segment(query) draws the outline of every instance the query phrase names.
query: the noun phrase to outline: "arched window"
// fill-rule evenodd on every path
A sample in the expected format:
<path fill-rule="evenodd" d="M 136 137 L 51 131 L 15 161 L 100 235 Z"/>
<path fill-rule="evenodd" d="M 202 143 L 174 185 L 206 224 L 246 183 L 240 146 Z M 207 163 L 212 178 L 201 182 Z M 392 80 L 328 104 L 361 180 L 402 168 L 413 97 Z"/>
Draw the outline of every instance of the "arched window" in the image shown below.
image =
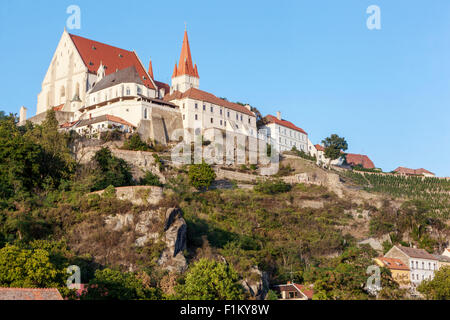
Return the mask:
<path fill-rule="evenodd" d="M 76 85 L 75 91 L 75 95 L 78 97 L 80 97 L 80 85 L 78 82 Z"/>
<path fill-rule="evenodd" d="M 63 85 L 60 90 L 60 97 L 65 97 L 65 88 Z"/>

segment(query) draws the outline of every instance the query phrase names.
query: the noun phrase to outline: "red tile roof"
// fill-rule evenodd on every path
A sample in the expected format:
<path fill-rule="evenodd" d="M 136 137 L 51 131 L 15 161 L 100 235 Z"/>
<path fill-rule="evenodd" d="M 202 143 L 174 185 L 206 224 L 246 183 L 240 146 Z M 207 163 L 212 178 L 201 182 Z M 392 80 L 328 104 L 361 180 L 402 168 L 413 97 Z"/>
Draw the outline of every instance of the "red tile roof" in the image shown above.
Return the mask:
<path fill-rule="evenodd" d="M 436 258 L 425 250 L 423 249 L 414 248 L 401 246 L 402 245 L 396 245 L 397 248 L 405 254 L 410 257 L 422 259 L 425 259 L 436 260 Z"/>
<path fill-rule="evenodd" d="M 383 263 L 388 269 L 403 270 L 409 270 L 409 267 L 404 264 L 401 260 L 393 258 L 380 257 L 376 258 Z"/>
<path fill-rule="evenodd" d="M 350 153 L 346 155 L 346 160 L 348 164 L 354 166 L 361 165 L 363 168 L 368 169 L 374 169 L 375 167 L 374 163 L 372 162 L 368 156 L 359 154 L 353 154 Z"/>
<path fill-rule="evenodd" d="M 224 107 L 246 114 L 255 118 L 255 114 L 249 110 L 245 107 L 241 105 L 224 100 L 219 98 L 212 94 L 195 88 L 192 88 L 183 93 L 176 91 L 171 94 L 164 97 L 164 101 L 180 100 L 186 98 L 208 102 L 220 106 Z"/>
<path fill-rule="evenodd" d="M 79 53 L 85 65 L 90 73 L 96 74 L 101 63 L 106 67 L 106 76 L 119 70 L 134 66 L 136 69 L 145 86 L 151 89 L 156 89 L 150 77 L 137 56 L 135 52 L 122 49 L 71 34 L 69 34 Z"/>
<path fill-rule="evenodd" d="M 316 144 L 315 147 L 317 151 L 325 151 L 325 148 L 322 146 L 318 144 Z"/>
<path fill-rule="evenodd" d="M 123 124 L 124 125 L 126 125 L 130 127 L 135 127 L 134 125 L 119 117 L 111 115 L 106 115 L 106 119 L 109 121 L 110 121 Z"/>
<path fill-rule="evenodd" d="M 414 175 L 430 174 L 433 175 L 435 174 L 423 168 L 417 169 L 412 169 L 403 167 L 399 167 L 393 171 L 397 172 L 401 174 Z"/>
<path fill-rule="evenodd" d="M 45 289 L 39 288 L 0 288 L 0 300 L 63 300 L 62 296 L 56 288 Z"/>
<path fill-rule="evenodd" d="M 179 63 L 177 68 L 176 64 L 175 67 L 174 72 L 172 78 L 177 77 L 183 75 L 188 75 L 190 76 L 199 78 L 196 64 L 195 67 L 192 62 L 192 58 L 190 48 L 187 32 L 186 30 L 185 30 L 180 58 Z"/>
<path fill-rule="evenodd" d="M 158 81 L 154 80 L 156 81 L 154 81 L 156 85 L 158 88 L 159 89 L 164 89 L 165 91 L 165 95 L 169 95 L 170 93 L 170 86 L 168 84 Z"/>
<path fill-rule="evenodd" d="M 61 104 L 61 105 L 53 107 L 53 110 L 56 111 L 61 111 L 64 106 L 64 104 Z"/>
<path fill-rule="evenodd" d="M 305 295 L 307 296 L 307 298 L 311 300 L 312 299 L 314 294 L 314 290 L 311 288 L 307 287 L 303 285 L 298 284 L 294 284 L 295 287 Z"/>
<path fill-rule="evenodd" d="M 68 122 L 60 125 L 60 128 L 64 128 L 63 129 L 72 127 L 80 121 L 75 121 L 73 122 Z"/>
<path fill-rule="evenodd" d="M 275 123 L 282 126 L 289 128 L 293 130 L 298 131 L 307 135 L 307 134 L 303 129 L 296 126 L 292 123 L 288 121 L 284 120 L 280 120 L 276 117 L 271 115 L 269 115 L 265 117 L 268 122 L 271 123 Z"/>

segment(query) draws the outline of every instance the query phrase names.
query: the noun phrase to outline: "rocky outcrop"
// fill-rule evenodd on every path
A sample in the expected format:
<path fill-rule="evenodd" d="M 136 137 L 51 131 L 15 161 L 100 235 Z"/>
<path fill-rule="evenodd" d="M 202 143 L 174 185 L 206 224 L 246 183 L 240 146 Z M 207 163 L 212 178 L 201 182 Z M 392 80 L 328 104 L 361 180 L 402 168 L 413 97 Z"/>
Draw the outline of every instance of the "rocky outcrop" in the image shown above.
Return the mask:
<path fill-rule="evenodd" d="M 131 201 L 134 205 L 157 205 L 163 198 L 163 190 L 161 187 L 151 186 L 131 186 L 127 187 L 121 187 L 115 188 L 116 192 L 116 197 L 121 200 L 127 200 Z M 91 193 L 101 195 L 105 192 L 103 190 Z"/>
<path fill-rule="evenodd" d="M 168 209 L 160 208 L 159 209 L 142 212 L 138 214 L 131 214 L 111 215 L 105 218 L 105 222 L 106 228 L 114 232 L 133 235 L 134 239 L 134 245 L 138 247 L 142 247 L 146 245 L 151 241 L 154 243 L 164 242 L 165 247 L 157 263 L 169 272 L 182 272 L 186 270 L 187 266 L 187 262 L 184 256 L 184 251 L 186 247 L 187 226 L 185 221 L 182 216 L 182 211 L 178 208 L 172 208 Z"/>
<path fill-rule="evenodd" d="M 164 240 L 166 244 L 166 247 L 157 263 L 170 271 L 181 272 L 185 271 L 187 267 L 187 263 L 183 252 L 186 248 L 186 242 L 187 226 L 185 221 L 182 217 L 182 211 L 178 208 L 172 208 L 167 210 L 165 217 L 164 228 Z"/>
<path fill-rule="evenodd" d="M 242 280 L 241 283 L 245 291 L 248 292 L 251 297 L 257 300 L 264 300 L 268 290 L 269 286 L 269 282 L 268 273 L 260 271 L 257 267 L 252 267 L 250 276 Z"/>

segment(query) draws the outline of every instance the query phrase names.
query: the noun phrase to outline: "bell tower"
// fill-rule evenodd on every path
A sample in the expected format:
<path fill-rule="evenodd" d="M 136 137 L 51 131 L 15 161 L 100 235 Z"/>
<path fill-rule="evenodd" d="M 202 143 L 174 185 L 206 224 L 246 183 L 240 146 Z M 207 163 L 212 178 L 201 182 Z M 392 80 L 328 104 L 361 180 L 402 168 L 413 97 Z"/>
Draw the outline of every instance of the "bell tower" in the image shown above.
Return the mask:
<path fill-rule="evenodd" d="M 174 71 L 172 77 L 172 81 L 171 92 L 178 91 L 183 93 L 192 88 L 199 89 L 199 76 L 197 68 L 197 64 L 193 65 L 188 37 L 187 30 L 185 29 L 184 37 L 182 47 L 180 58 L 178 65 L 178 67 L 175 63 Z"/>

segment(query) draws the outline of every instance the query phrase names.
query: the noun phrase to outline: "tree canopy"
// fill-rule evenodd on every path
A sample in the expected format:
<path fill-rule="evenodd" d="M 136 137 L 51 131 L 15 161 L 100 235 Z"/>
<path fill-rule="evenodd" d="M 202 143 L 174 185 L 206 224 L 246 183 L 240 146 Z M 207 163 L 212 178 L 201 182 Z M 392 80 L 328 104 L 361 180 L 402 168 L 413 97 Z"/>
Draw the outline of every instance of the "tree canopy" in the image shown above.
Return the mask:
<path fill-rule="evenodd" d="M 345 139 L 346 138 L 340 137 L 336 134 L 333 134 L 329 137 L 325 138 L 322 142 L 324 144 L 325 150 L 324 155 L 325 153 L 325 157 L 331 160 L 335 160 L 339 158 L 344 154 L 341 153 L 345 151 L 348 149 L 348 145 Z"/>

